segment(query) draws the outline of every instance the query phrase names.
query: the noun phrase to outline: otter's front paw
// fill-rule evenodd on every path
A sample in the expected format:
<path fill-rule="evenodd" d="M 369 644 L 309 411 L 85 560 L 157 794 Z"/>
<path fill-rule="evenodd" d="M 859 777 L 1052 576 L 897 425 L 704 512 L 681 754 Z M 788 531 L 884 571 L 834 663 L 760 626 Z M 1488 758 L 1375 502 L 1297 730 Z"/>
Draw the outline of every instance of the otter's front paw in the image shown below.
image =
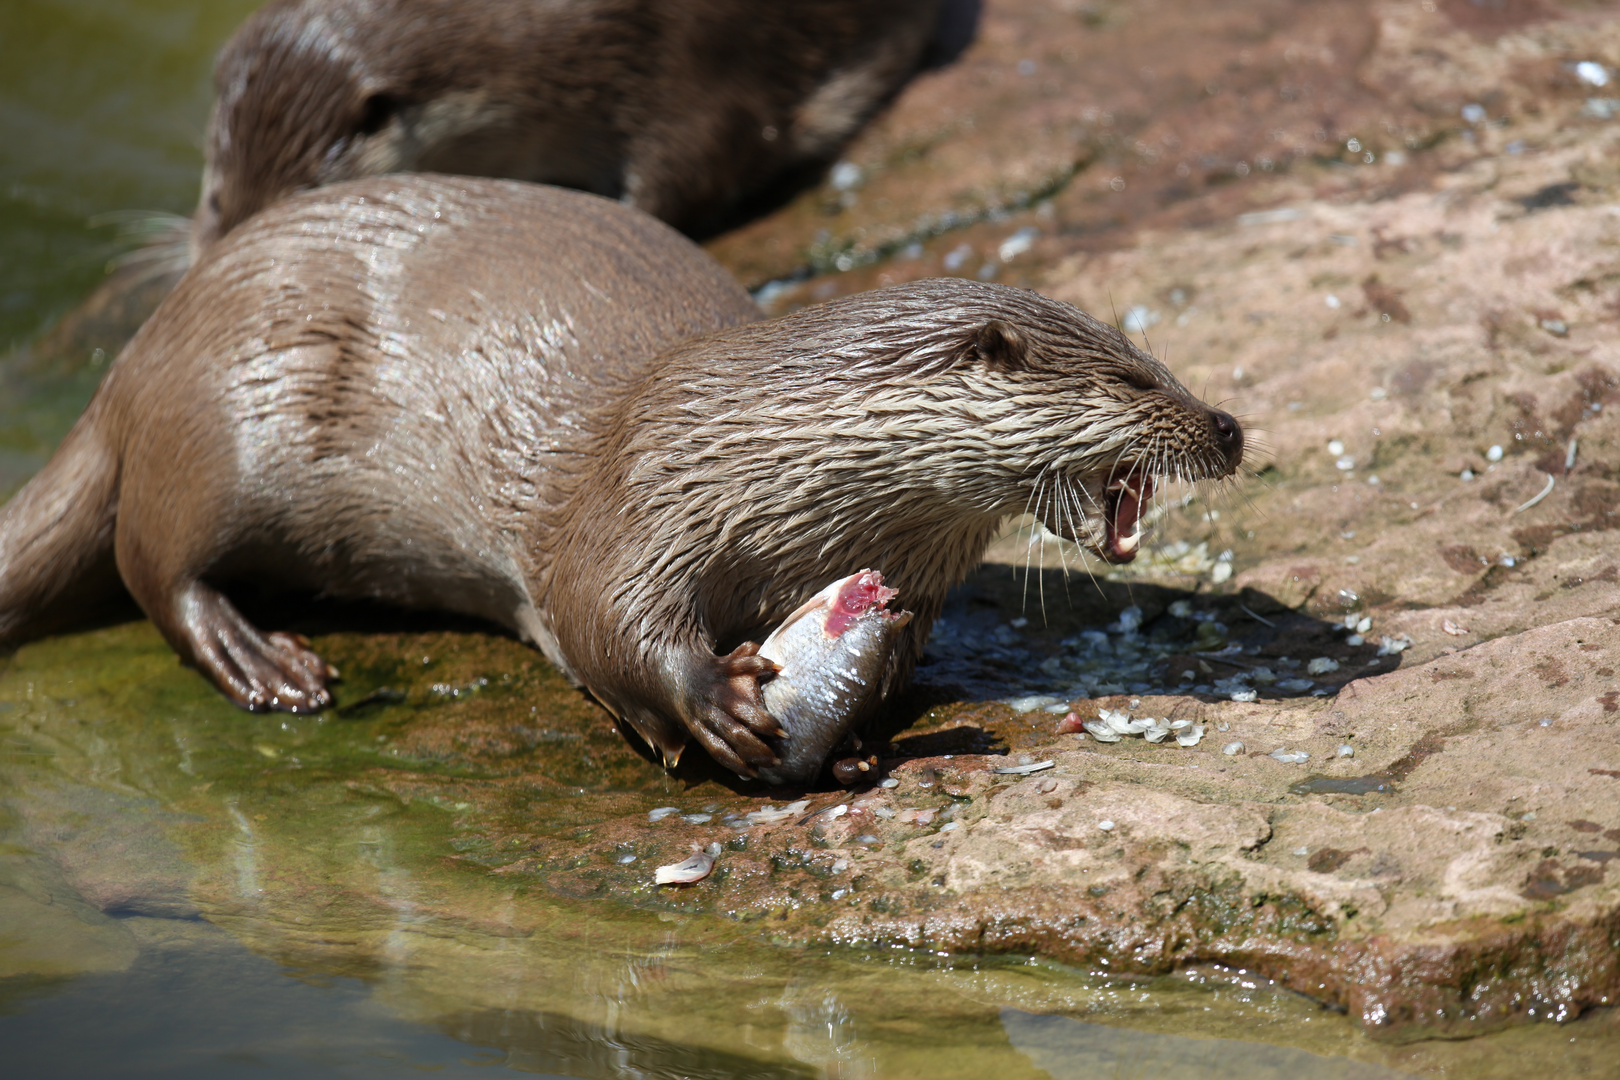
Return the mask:
<path fill-rule="evenodd" d="M 786 737 L 786 733 L 764 707 L 759 678 L 776 673 L 778 665 L 758 655 L 759 644 L 745 643 L 726 656 L 708 657 L 693 682 L 690 706 L 684 720 L 686 727 L 718 763 L 740 774 L 753 777 L 757 767 L 779 764 L 778 755 L 763 739 Z"/>

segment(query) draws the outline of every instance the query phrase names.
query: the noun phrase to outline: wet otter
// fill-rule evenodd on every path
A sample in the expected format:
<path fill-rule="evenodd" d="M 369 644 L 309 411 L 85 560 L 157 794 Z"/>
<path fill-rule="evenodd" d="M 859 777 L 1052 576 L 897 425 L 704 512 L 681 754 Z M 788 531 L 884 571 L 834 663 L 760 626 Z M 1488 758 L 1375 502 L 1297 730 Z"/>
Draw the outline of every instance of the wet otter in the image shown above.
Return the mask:
<path fill-rule="evenodd" d="M 964 580 L 1008 516 L 1027 512 L 1110 563 L 1130 561 L 1138 550 L 1140 513 L 1160 481 L 1229 477 L 1243 460 L 1244 434 L 1234 418 L 1193 398 L 1160 362 L 1078 308 L 1023 290 L 959 279 L 935 279 L 885 288 L 684 342 L 649 362 L 642 382 L 598 417 L 599 437 L 552 543 L 547 600 L 558 644 L 573 677 L 672 761 L 691 736 L 738 773 L 769 764 L 773 753 L 758 678 L 766 669 L 755 644 L 827 581 L 857 566 L 878 569 L 915 616 L 899 633 L 881 694 L 890 694 L 908 679 L 950 588 Z"/>
<path fill-rule="evenodd" d="M 426 171 L 508 177 L 573 186 L 625 201 L 696 235 L 723 228 L 783 187 L 817 173 L 922 64 L 947 60 L 971 40 L 979 0 L 801 0 L 776 4 L 739 0 L 275 0 L 253 15 L 223 50 L 216 71 L 218 99 L 209 126 L 203 189 L 192 237 L 196 252 L 289 191 L 387 172 Z"/>
<path fill-rule="evenodd" d="M 885 673 L 885 693 L 908 677 L 948 589 L 966 577 L 1005 518 L 1026 510 L 1111 562 L 1134 556 L 1140 511 L 1158 479 L 1226 477 L 1243 457 L 1243 434 L 1232 418 L 1193 399 L 1160 363 L 1081 311 L 1031 292 L 951 278 L 894 286 L 760 323 L 717 265 L 648 218 L 592 197 L 501 182 L 378 177 L 297 196 L 238 229 L 196 267 L 121 356 L 55 458 L 0 514 L 0 642 L 27 637 L 77 584 L 99 585 L 111 565 L 176 650 L 240 705 L 297 710 L 324 708 L 331 671 L 303 640 L 252 627 L 221 591 L 242 578 L 482 616 L 523 635 L 673 763 L 691 737 L 739 774 L 776 763 L 779 727 L 763 706 L 758 641 L 829 580 L 868 565 L 914 610 Z M 686 331 L 735 324 L 648 354 Z M 511 199 L 532 206 L 535 221 L 519 220 Z"/>
<path fill-rule="evenodd" d="M 246 568 L 292 584 L 346 580 L 340 593 L 465 611 L 524 628 L 534 620 L 504 583 L 529 561 L 489 519 L 495 505 L 519 508 L 538 521 L 554 514 L 565 498 L 545 463 L 578 451 L 572 436 L 594 399 L 613 394 L 638 359 L 687 336 L 760 317 L 754 303 L 719 264 L 672 229 L 638 212 L 592 195 L 512 181 L 402 175 L 359 181 L 297 196 L 237 232 L 192 269 L 120 356 L 52 461 L 0 511 L 0 644 L 67 623 L 95 593 L 122 580 L 177 649 L 240 704 L 303 709 L 328 701 L 314 674 L 289 682 L 276 665 L 311 663 L 302 651 L 247 627 L 210 584 Z M 436 480 L 491 466 L 499 470 L 455 492 Z"/>

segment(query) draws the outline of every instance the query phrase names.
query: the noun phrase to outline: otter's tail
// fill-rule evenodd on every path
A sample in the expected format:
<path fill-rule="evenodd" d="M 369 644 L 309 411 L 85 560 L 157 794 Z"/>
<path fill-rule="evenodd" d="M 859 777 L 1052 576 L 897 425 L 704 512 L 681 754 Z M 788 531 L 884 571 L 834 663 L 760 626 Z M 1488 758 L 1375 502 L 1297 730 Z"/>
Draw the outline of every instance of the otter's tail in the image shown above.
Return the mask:
<path fill-rule="evenodd" d="M 119 587 L 113 547 L 118 493 L 117 455 L 98 437 L 93 406 L 75 425 L 48 464 L 7 503 L 0 507 L 0 645 L 9 645 L 85 619 Z"/>

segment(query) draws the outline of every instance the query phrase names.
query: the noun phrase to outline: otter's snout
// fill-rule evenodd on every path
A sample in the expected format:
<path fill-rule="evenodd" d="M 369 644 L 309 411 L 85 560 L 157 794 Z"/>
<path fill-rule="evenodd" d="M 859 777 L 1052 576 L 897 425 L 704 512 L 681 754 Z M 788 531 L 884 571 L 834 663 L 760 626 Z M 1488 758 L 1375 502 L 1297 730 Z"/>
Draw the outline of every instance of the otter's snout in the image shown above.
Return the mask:
<path fill-rule="evenodd" d="M 1223 411 L 1211 408 L 1209 412 L 1209 422 L 1212 442 L 1224 456 L 1225 461 L 1222 476 L 1232 475 L 1242 462 L 1244 450 L 1244 435 L 1241 425 L 1234 417 Z"/>

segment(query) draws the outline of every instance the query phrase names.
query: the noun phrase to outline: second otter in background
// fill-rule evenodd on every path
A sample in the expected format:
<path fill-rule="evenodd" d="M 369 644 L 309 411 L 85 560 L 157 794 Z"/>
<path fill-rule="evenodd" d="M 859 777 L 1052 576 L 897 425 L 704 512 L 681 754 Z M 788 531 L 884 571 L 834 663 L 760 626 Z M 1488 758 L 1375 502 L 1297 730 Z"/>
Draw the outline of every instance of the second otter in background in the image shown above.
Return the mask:
<path fill-rule="evenodd" d="M 972 40 L 980 0 L 795 0 L 789 4 L 749 0 L 276 0 L 254 14 L 226 46 L 216 68 L 217 99 L 208 132 L 202 194 L 192 234 L 192 257 L 246 218 L 292 191 L 385 172 L 428 171 L 515 178 L 570 186 L 618 198 L 695 235 L 713 233 L 759 211 L 819 174 L 857 131 L 922 67 L 949 61 Z"/>

